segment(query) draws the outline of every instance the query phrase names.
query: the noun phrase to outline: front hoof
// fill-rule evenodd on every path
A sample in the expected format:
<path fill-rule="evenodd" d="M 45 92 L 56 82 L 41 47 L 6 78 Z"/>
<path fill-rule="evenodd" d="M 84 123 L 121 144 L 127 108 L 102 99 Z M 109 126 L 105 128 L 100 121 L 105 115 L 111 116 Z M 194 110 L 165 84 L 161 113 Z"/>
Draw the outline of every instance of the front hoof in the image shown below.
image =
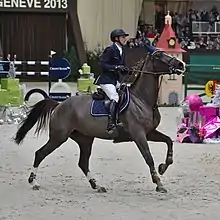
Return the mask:
<path fill-rule="evenodd" d="M 98 187 L 98 188 L 97 192 L 100 193 L 106 193 L 107 192 L 106 188 L 102 187 Z"/>
<path fill-rule="evenodd" d="M 168 165 L 166 164 L 161 163 L 158 168 L 158 171 L 160 175 L 163 175 L 166 171 L 168 167 Z"/>
<path fill-rule="evenodd" d="M 157 186 L 156 189 L 157 192 L 163 193 L 167 193 L 168 192 L 166 188 L 162 186 Z"/>

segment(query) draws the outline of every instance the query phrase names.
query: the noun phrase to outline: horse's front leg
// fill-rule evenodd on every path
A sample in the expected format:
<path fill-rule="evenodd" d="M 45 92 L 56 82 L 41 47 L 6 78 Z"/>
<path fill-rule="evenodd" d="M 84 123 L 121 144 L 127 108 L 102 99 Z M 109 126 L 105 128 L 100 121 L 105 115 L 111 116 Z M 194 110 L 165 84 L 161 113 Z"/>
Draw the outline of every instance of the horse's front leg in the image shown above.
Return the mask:
<path fill-rule="evenodd" d="M 167 154 L 166 158 L 165 163 L 161 163 L 158 168 L 158 171 L 160 175 L 163 175 L 166 171 L 169 165 L 171 165 L 173 162 L 173 142 L 170 137 L 164 134 L 157 130 L 154 130 L 147 134 L 147 139 L 148 141 L 159 142 L 163 142 L 167 144 Z"/>
<path fill-rule="evenodd" d="M 156 191 L 164 193 L 168 192 L 161 182 L 154 165 L 154 161 L 150 151 L 146 136 L 145 130 L 140 126 L 137 125 L 133 126 L 130 126 L 129 130 L 132 137 L 132 138 L 136 144 L 145 160 L 149 167 L 153 183 L 157 184 Z"/>

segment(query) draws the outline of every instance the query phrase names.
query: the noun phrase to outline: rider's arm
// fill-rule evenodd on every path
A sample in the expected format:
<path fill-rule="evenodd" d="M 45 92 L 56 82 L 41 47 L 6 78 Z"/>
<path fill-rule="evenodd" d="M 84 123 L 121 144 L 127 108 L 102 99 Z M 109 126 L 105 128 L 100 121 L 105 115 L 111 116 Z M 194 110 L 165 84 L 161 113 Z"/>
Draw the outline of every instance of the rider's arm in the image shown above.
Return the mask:
<path fill-rule="evenodd" d="M 99 64 L 101 67 L 103 71 L 107 71 L 107 72 L 111 71 L 115 71 L 116 67 L 116 65 L 111 64 L 111 60 L 112 60 L 114 56 L 114 52 L 112 48 L 111 47 L 107 47 L 109 48 L 106 48 L 103 52 L 100 57 Z"/>

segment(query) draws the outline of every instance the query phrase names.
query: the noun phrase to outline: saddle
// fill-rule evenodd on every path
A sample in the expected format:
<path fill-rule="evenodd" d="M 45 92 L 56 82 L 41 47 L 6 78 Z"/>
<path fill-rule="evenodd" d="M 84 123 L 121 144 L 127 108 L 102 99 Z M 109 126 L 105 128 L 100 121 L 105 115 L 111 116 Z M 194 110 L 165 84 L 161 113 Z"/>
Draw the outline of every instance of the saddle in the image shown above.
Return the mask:
<path fill-rule="evenodd" d="M 108 99 L 108 98 L 106 94 L 101 88 L 97 88 L 97 91 L 92 94 L 93 101 L 94 100 L 103 100 Z"/>
<path fill-rule="evenodd" d="M 97 92 L 96 92 L 91 95 L 93 100 L 92 101 L 90 109 L 90 114 L 94 117 L 104 117 L 109 116 L 109 108 L 110 100 L 106 94 L 102 89 L 97 89 Z M 126 85 L 121 85 L 121 86 L 118 92 L 119 96 L 118 108 L 117 109 L 118 111 L 116 115 L 117 120 L 118 120 L 118 116 L 127 109 L 130 103 L 130 91 L 128 86 Z"/>
<path fill-rule="evenodd" d="M 108 96 L 106 94 L 101 88 L 97 88 L 97 91 L 92 94 L 92 99 L 95 100 L 109 100 Z M 125 97 L 126 89 L 127 86 L 125 85 L 121 85 L 119 89 L 117 89 L 117 91 L 119 95 L 119 103 L 121 103 Z"/>

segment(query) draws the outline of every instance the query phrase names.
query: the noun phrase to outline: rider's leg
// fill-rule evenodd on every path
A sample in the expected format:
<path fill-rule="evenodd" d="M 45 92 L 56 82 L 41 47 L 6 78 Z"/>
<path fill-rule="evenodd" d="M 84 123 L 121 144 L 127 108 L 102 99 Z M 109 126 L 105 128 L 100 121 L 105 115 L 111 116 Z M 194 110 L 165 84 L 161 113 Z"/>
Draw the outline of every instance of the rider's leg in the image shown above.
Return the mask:
<path fill-rule="evenodd" d="M 106 94 L 110 100 L 109 111 L 109 121 L 107 130 L 109 131 L 113 129 L 116 125 L 116 116 L 118 104 L 119 98 L 118 94 L 116 90 L 116 87 L 112 84 L 102 84 L 100 86 Z"/>
<path fill-rule="evenodd" d="M 119 89 L 121 84 L 117 81 L 116 88 L 117 89 Z"/>

